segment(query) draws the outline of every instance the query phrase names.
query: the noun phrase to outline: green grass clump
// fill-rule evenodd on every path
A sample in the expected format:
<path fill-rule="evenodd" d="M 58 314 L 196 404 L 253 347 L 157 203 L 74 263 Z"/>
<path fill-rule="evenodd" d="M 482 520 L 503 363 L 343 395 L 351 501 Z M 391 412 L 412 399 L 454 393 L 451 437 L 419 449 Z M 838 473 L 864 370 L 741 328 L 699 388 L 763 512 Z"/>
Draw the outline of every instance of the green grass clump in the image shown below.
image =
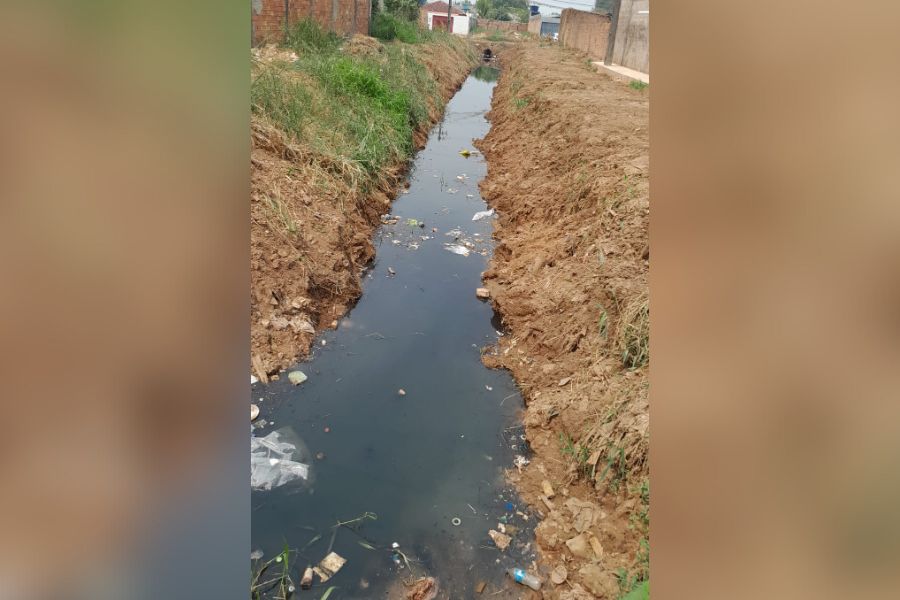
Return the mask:
<path fill-rule="evenodd" d="M 304 86 L 283 76 L 278 69 L 271 67 L 263 69 L 252 79 L 250 88 L 251 110 L 253 114 L 265 116 L 287 134 L 298 139 L 302 135 L 304 121 L 307 116 L 311 96 Z"/>
<path fill-rule="evenodd" d="M 383 13 L 379 13 L 374 16 L 370 30 L 372 36 L 384 41 L 390 41 L 396 39 L 402 42 L 412 44 L 422 42 L 426 37 L 415 22 L 407 21 L 389 14 Z"/>
<path fill-rule="evenodd" d="M 352 173 L 352 185 L 367 186 L 381 176 L 384 167 L 408 159 L 414 149 L 413 135 L 417 127 L 429 121 L 430 109 L 441 104 L 439 86 L 421 58 L 427 43 L 473 64 L 476 58 L 466 47 L 465 42 L 447 34 L 420 31 L 415 24 L 389 15 L 378 15 L 377 24 L 389 24 L 392 29 L 385 37 L 395 36 L 374 51 L 358 52 L 342 38 L 324 30 L 313 21 L 302 21 L 287 31 L 284 46 L 296 52 L 296 60 L 254 61 L 251 82 L 251 106 L 253 114 L 284 133 L 291 142 L 303 145 L 324 158 L 327 164 L 344 174 Z"/>
<path fill-rule="evenodd" d="M 629 84 L 630 88 L 640 91 L 646 89 L 650 85 L 646 83 L 639 80 L 632 80 Z"/>
<path fill-rule="evenodd" d="M 316 22 L 311 19 L 304 19 L 285 31 L 283 46 L 293 49 L 297 53 L 307 52 L 328 53 L 336 51 L 341 43 L 341 38 L 333 32 L 325 30 Z"/>

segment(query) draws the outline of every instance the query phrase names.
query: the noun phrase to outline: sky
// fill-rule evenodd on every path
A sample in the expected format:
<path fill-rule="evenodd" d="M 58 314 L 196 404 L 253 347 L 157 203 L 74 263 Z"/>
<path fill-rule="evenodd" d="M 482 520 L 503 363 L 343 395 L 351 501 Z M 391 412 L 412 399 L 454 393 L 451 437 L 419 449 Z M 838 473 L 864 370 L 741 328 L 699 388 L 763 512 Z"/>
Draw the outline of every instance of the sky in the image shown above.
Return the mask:
<path fill-rule="evenodd" d="M 594 6 L 594 0 L 529 0 L 528 4 L 537 4 L 542 15 L 548 16 L 554 13 L 559 13 L 565 8 L 571 8 L 588 11 L 592 10 Z"/>

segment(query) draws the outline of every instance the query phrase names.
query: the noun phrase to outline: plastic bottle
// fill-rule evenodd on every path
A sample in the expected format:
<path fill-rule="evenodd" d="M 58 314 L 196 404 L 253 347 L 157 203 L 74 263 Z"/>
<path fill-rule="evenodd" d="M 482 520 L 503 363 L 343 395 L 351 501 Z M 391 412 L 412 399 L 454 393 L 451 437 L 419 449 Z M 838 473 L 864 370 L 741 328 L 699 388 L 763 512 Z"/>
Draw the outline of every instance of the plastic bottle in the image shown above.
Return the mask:
<path fill-rule="evenodd" d="M 541 586 L 541 580 L 537 577 L 527 573 L 524 569 L 515 568 L 507 571 L 510 576 L 517 582 L 527 586 L 535 590 L 539 590 Z"/>

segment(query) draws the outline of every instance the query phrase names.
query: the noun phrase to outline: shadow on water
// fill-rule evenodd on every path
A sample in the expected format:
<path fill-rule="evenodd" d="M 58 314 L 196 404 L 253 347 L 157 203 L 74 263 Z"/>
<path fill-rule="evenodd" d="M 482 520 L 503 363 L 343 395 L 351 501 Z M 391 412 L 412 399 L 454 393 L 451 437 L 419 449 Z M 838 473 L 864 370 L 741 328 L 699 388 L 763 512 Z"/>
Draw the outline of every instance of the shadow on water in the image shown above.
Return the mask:
<path fill-rule="evenodd" d="M 472 76 L 481 81 L 490 82 L 495 82 L 499 78 L 500 70 L 497 68 L 485 65 L 480 65 L 473 71 Z"/>
<path fill-rule="evenodd" d="M 500 334 L 491 305 L 477 300 L 474 294 L 492 251 L 490 218 L 473 221 L 473 214 L 487 209 L 477 187 L 487 168 L 480 154 L 461 155 L 490 129 L 486 118 L 497 70 L 480 66 L 448 104 L 446 115 L 416 158 L 410 176 L 410 187 L 393 203 L 393 217 L 376 233 L 377 259 L 366 275 L 363 296 L 335 331 L 322 334 L 309 361 L 297 366 L 310 377 L 304 384 L 292 387 L 285 376 L 267 386 L 255 384 L 251 392 L 262 413 L 257 437 L 288 426 L 302 439 L 312 456 L 313 479 L 307 485 L 252 492 L 252 544 L 268 561 L 286 545 L 297 551 L 291 573 L 297 583 L 306 564 L 316 564 L 329 552 L 335 523 L 370 513 L 378 516 L 336 530 L 332 549 L 348 560 L 339 573 L 309 596 L 319 598 L 331 585 L 337 586 L 329 600 L 384 597 L 389 587 L 410 576 L 410 568 L 391 559 L 394 541 L 408 558 L 414 574 L 437 576 L 443 598 L 471 597 L 476 583 L 483 580 L 503 586 L 505 568 L 531 563 L 534 518 L 525 518 L 516 495 L 505 483 L 503 473 L 518 455 L 528 455 L 519 418 L 522 400 L 508 372 L 487 370 L 480 361 L 481 348 L 494 344 Z M 507 552 L 499 552 L 487 534 L 504 521 L 517 530 Z"/>

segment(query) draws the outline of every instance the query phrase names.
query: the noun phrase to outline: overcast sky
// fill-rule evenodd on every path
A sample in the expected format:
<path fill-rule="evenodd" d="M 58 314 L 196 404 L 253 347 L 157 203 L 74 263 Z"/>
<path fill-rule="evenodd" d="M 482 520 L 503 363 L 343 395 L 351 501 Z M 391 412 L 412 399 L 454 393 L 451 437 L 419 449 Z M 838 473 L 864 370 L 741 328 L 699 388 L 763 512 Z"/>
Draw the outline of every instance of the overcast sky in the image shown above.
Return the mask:
<path fill-rule="evenodd" d="M 549 15 L 553 13 L 559 13 L 565 8 L 571 8 L 588 11 L 592 10 L 594 6 L 594 0 L 528 0 L 528 4 L 537 4 L 542 15 Z"/>

